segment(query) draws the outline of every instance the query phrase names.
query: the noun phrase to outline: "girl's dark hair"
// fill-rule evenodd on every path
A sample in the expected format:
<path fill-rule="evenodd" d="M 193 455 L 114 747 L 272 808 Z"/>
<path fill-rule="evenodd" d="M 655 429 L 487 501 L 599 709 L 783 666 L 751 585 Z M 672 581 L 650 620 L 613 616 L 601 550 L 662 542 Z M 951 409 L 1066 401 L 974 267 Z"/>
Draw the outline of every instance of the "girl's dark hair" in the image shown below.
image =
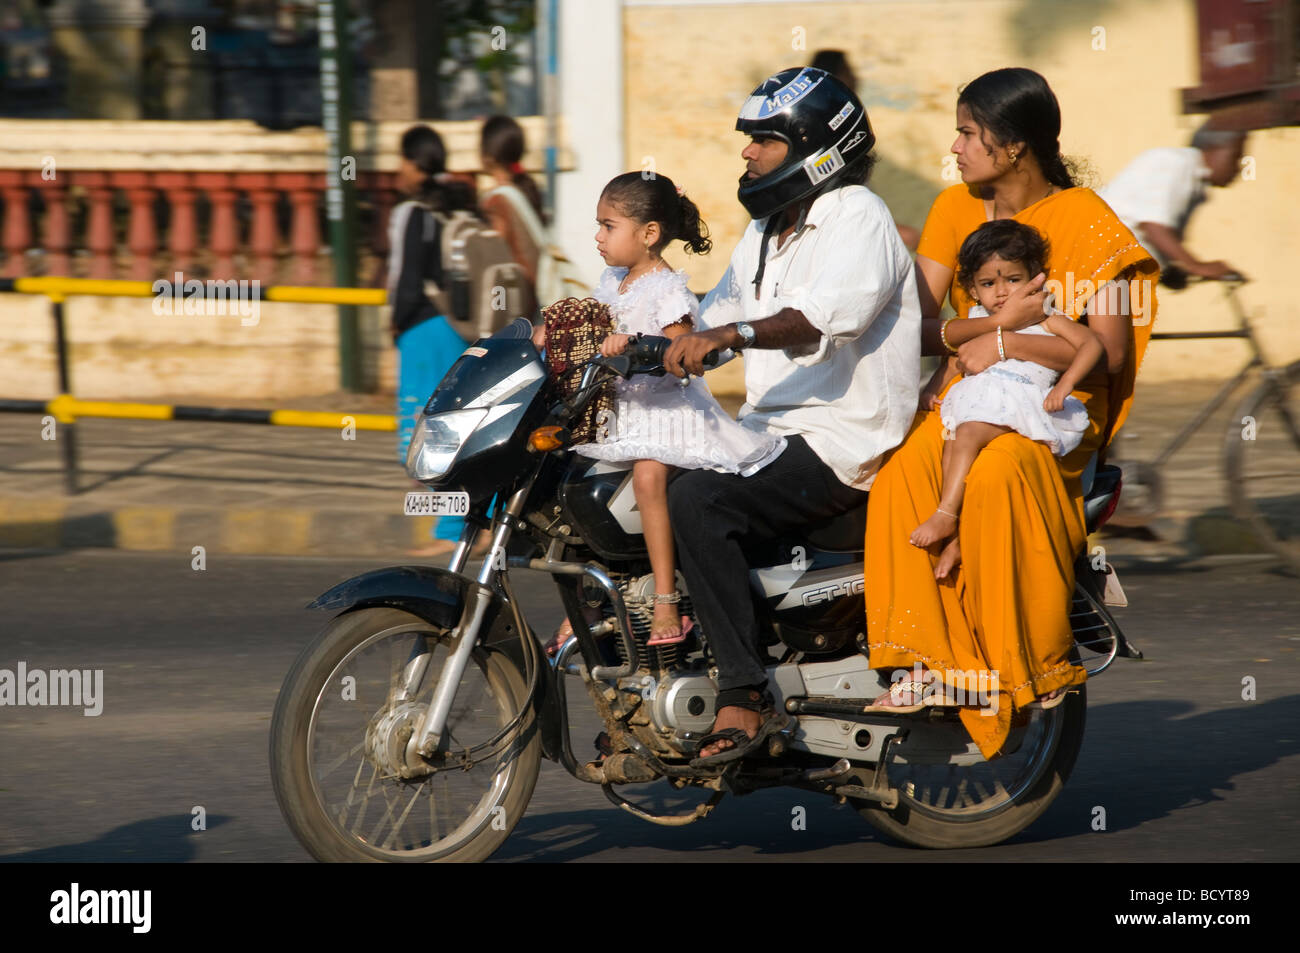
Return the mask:
<path fill-rule="evenodd" d="M 511 183 L 522 191 L 540 218 L 544 216 L 541 191 L 530 175 L 519 164 L 525 151 L 525 139 L 522 127 L 513 118 L 503 115 L 493 115 L 483 122 L 480 139 L 480 152 L 512 173 Z"/>
<path fill-rule="evenodd" d="M 991 134 L 999 146 L 1012 142 L 1024 142 L 1037 160 L 1046 179 L 1062 189 L 1077 186 L 1078 164 L 1061 156 L 1059 144 L 1061 119 L 1058 101 L 1044 78 L 1036 72 L 1023 68 L 1004 68 L 985 73 L 966 85 L 959 94 L 958 105 L 966 105 L 974 121 Z"/>
<path fill-rule="evenodd" d="M 472 189 L 465 183 L 445 179 L 446 149 L 442 139 L 437 131 L 426 125 L 417 125 L 405 130 L 400 143 L 400 150 L 403 157 L 411 161 L 426 177 L 417 194 L 417 199 L 436 211 L 443 212 L 461 209 L 471 210 L 475 207 Z"/>
<path fill-rule="evenodd" d="M 674 240 L 684 241 L 688 252 L 707 254 L 712 247 L 707 226 L 701 219 L 697 206 L 683 194 L 679 195 L 676 186 L 668 177 L 653 173 L 629 172 L 615 177 L 605 186 L 601 197 L 617 207 L 622 214 L 642 224 L 658 221 L 663 235 L 654 249 L 657 253 Z"/>
<path fill-rule="evenodd" d="M 974 298 L 974 276 L 984 264 L 995 256 L 1009 262 L 1024 263 L 1030 278 L 1045 270 L 1049 256 L 1049 242 L 1034 228 L 1009 219 L 1000 219 L 982 224 L 965 239 L 958 253 L 957 264 L 957 278 L 961 287 Z"/>

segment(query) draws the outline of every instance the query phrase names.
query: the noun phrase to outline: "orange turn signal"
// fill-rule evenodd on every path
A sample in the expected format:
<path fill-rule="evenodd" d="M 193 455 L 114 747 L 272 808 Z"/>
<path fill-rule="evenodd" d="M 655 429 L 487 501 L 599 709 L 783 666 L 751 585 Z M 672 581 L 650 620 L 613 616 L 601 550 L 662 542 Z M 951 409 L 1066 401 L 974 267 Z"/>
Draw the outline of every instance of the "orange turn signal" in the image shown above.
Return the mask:
<path fill-rule="evenodd" d="M 529 446 L 533 451 L 545 452 L 561 448 L 565 445 L 569 434 L 565 428 L 558 426 L 544 426 L 533 431 L 529 439 Z"/>

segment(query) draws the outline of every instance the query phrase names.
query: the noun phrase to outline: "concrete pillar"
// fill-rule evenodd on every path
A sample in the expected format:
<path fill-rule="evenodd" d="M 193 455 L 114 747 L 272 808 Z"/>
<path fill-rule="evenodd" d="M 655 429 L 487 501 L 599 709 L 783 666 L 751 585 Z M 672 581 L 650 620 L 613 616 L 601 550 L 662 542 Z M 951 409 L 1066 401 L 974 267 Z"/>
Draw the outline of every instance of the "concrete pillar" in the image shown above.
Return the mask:
<path fill-rule="evenodd" d="M 137 119 L 142 117 L 142 67 L 145 28 L 152 14 L 143 0 L 57 0 L 46 12 L 54 43 L 66 59 L 69 73 L 67 104 L 72 115 L 78 118 Z"/>
<path fill-rule="evenodd" d="M 603 0 L 567 0 L 559 5 L 559 111 L 567 128 L 567 142 L 574 155 L 574 170 L 557 175 L 554 237 L 592 286 L 604 268 L 595 251 L 594 234 L 595 203 L 602 189 L 611 178 L 639 165 L 625 163 L 624 110 L 623 19 L 622 4 Z M 545 144 L 529 142 L 529 148 Z"/>
<path fill-rule="evenodd" d="M 435 15 L 437 6 L 424 0 L 376 0 L 374 11 L 378 36 L 372 48 L 376 51 L 370 74 L 370 121 L 414 121 L 438 116 L 437 83 L 438 54 L 442 46 L 442 20 Z"/>

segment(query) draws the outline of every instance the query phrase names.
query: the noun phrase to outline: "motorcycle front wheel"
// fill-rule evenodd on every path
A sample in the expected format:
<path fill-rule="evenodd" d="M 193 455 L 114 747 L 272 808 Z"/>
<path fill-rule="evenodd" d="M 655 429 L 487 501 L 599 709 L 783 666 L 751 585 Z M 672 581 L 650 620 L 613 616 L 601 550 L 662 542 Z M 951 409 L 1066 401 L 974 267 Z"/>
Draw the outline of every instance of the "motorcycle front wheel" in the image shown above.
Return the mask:
<path fill-rule="evenodd" d="M 513 733 L 494 742 L 523 706 L 528 694 L 522 673 L 505 654 L 477 647 L 458 687 L 438 751 L 422 776 L 402 778 L 398 770 L 406 740 L 419 726 L 449 655 L 450 633 L 402 610 L 373 608 L 338 615 L 300 655 L 283 683 L 271 723 L 270 760 L 273 785 L 284 818 L 310 855 L 321 861 L 467 862 L 484 860 L 502 844 L 524 813 L 536 783 L 540 761 L 540 737 L 531 710 Z M 411 674 L 427 655 L 428 666 L 416 685 Z"/>
<path fill-rule="evenodd" d="M 982 847 L 1000 843 L 1031 825 L 1061 792 L 1072 770 L 1082 744 L 1086 715 L 1086 685 L 1071 690 L 1065 702 L 1048 711 L 1033 711 L 1027 725 L 1014 729 L 1003 754 L 991 761 L 980 760 L 970 764 L 886 764 L 890 785 L 899 789 L 899 804 L 890 810 L 866 800 L 853 802 L 862 816 L 885 834 L 905 844 L 932 849 Z"/>

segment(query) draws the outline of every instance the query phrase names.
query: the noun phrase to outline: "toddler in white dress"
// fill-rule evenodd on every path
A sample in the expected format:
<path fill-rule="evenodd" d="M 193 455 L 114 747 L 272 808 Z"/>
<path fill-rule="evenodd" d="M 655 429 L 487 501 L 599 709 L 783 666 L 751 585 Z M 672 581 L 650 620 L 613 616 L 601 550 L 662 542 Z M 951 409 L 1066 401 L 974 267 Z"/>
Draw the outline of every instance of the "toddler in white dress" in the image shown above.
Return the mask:
<path fill-rule="evenodd" d="M 598 423 L 597 441 L 575 446 L 575 452 L 606 461 L 633 462 L 633 485 L 655 581 L 655 608 L 649 645 L 672 645 L 685 639 L 684 621 L 676 609 L 675 556 L 667 505 L 667 481 L 672 467 L 703 468 L 749 476 L 780 455 L 786 444 L 785 438 L 744 429 L 716 402 L 703 379 L 642 375 L 617 381 L 615 414 Z M 672 338 L 690 331 L 699 301 L 688 289 L 685 273 L 671 270 L 660 255 L 670 242 L 681 239 L 689 252 L 706 253 L 712 246 L 696 206 L 665 175 L 644 178 L 639 171 L 616 176 L 604 189 L 597 206 L 597 247 L 607 266 L 592 296 L 608 306 L 616 328 L 601 344 L 602 355 L 619 355 L 637 333 Z M 567 637 L 563 626 L 555 641 Z"/>
<path fill-rule="evenodd" d="M 1069 367 L 1059 375 L 1052 369 L 1030 361 L 1005 358 L 1002 328 L 997 329 L 1000 360 L 979 373 L 959 380 L 939 399 L 942 389 L 957 373 L 949 357 L 922 392 L 923 406 L 940 412 L 945 431 L 942 465 L 942 492 L 937 510 L 910 535 L 910 543 L 924 548 L 946 540 L 935 570 L 936 578 L 945 578 L 960 557 L 956 533 L 966 477 L 979 452 L 996 437 L 1012 431 L 1048 445 L 1056 456 L 1063 456 L 1078 446 L 1089 424 L 1085 406 L 1070 393 L 1105 353 L 1099 338 L 1086 327 L 1055 310 L 1040 323 L 1016 333 L 1060 336 L 1076 349 Z M 967 318 L 995 316 L 1012 292 L 1043 270 L 1049 256 L 1046 240 L 1032 227 L 1005 219 L 985 223 L 969 235 L 959 251 L 957 280 L 978 303 L 969 310 Z"/>

